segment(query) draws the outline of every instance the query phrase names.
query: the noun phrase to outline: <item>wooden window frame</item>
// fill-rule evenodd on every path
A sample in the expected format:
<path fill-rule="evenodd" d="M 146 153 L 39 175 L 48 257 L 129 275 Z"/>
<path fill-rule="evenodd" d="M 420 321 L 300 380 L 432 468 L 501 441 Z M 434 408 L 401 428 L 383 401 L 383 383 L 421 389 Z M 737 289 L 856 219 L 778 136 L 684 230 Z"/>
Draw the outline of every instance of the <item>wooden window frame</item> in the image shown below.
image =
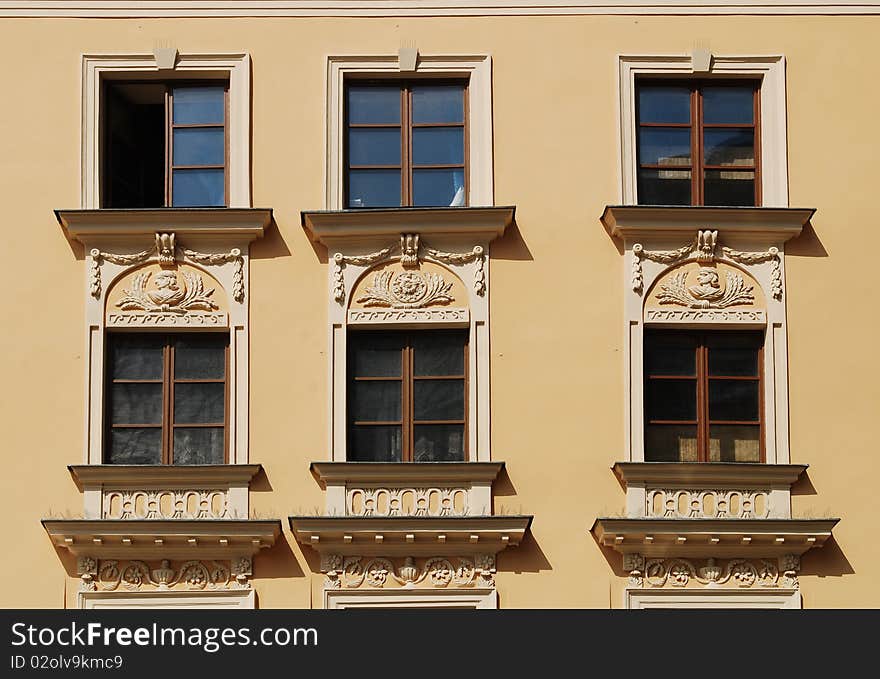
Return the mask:
<path fill-rule="evenodd" d="M 114 379 L 110 372 L 108 359 L 106 364 L 105 379 L 107 397 L 104 416 L 105 424 L 105 438 L 103 460 L 105 464 L 114 464 L 108 461 L 110 443 L 113 428 L 161 428 L 162 434 L 161 465 L 173 465 L 173 440 L 175 428 L 214 428 L 223 426 L 223 464 L 229 463 L 229 423 L 230 391 L 229 387 L 230 347 L 228 337 L 225 333 L 211 333 L 212 335 L 223 336 L 226 341 L 224 349 L 224 379 L 197 379 L 193 378 L 179 379 L 174 378 L 174 340 L 187 336 L 186 333 L 154 333 L 163 340 L 163 372 L 162 379 Z M 112 407 L 112 386 L 120 383 L 162 384 L 162 422 L 158 424 L 113 424 L 110 420 L 110 411 Z M 224 383 L 224 423 L 199 423 L 175 424 L 174 419 L 174 393 L 176 384 L 193 383 Z M 125 333 L 108 333 L 107 356 L 111 355 L 114 338 Z"/>
<path fill-rule="evenodd" d="M 413 207 L 413 169 L 426 170 L 439 169 L 462 170 L 464 174 L 464 206 L 469 205 L 470 162 L 469 133 L 469 79 L 463 78 L 379 79 L 352 79 L 345 80 L 343 95 L 343 209 L 363 209 L 349 207 L 349 175 L 351 170 L 380 169 L 400 170 L 401 177 L 400 205 L 388 207 Z M 425 85 L 455 85 L 463 87 L 463 118 L 461 123 L 412 123 L 412 87 Z M 398 87 L 400 91 L 400 120 L 399 124 L 381 123 L 350 123 L 347 92 L 350 86 Z M 400 164 L 395 165 L 349 165 L 349 130 L 353 129 L 381 129 L 400 128 L 401 134 Z M 439 164 L 414 166 L 412 162 L 412 140 L 414 128 L 463 128 L 463 164 Z"/>
<path fill-rule="evenodd" d="M 661 170 L 691 170 L 691 206 L 703 206 L 705 202 L 704 171 L 752 171 L 755 198 L 754 207 L 760 207 L 762 202 L 761 149 L 761 80 L 756 78 L 695 79 L 640 77 L 635 82 L 636 169 L 637 175 L 642 169 Z M 657 85 L 675 87 L 687 87 L 690 91 L 690 119 L 688 123 L 642 123 L 638 102 L 638 91 L 644 85 Z M 703 135 L 705 129 L 752 128 L 754 137 L 754 163 L 750 166 L 705 165 Z M 702 91 L 704 87 L 742 87 L 746 85 L 753 86 L 753 120 L 752 124 L 738 123 L 703 123 Z M 691 161 L 688 166 L 645 164 L 641 162 L 640 129 L 653 128 L 690 128 Z M 638 196 L 638 179 L 636 189 L 639 206 L 644 204 Z"/>
<path fill-rule="evenodd" d="M 469 333 L 464 330 L 460 331 L 463 338 L 463 375 L 424 376 L 414 374 L 414 352 L 412 339 L 413 335 L 423 335 L 435 332 L 451 332 L 443 330 L 395 331 L 359 331 L 355 333 L 358 337 L 368 336 L 381 337 L 402 337 L 401 362 L 401 374 L 397 377 L 358 377 L 354 371 L 353 352 L 349 352 L 347 359 L 348 379 L 349 384 L 361 381 L 401 382 L 401 419 L 397 421 L 354 421 L 351 417 L 353 390 L 349 390 L 346 420 L 348 432 L 355 426 L 401 426 L 401 462 L 414 462 L 414 434 L 416 425 L 462 425 L 463 429 L 462 443 L 463 461 L 469 461 L 468 411 L 469 407 Z M 463 418 L 458 420 L 414 420 L 414 384 L 415 380 L 463 380 L 464 397 L 463 410 Z"/>
<path fill-rule="evenodd" d="M 160 85 L 164 87 L 164 107 L 165 113 L 164 130 L 165 148 L 164 171 L 164 207 L 173 207 L 173 173 L 175 169 L 224 169 L 224 186 L 223 205 L 218 207 L 229 207 L 230 149 L 229 126 L 230 106 L 229 96 L 230 84 L 228 80 L 209 80 L 169 80 L 165 81 L 143 80 L 104 80 L 102 97 L 106 101 L 106 88 L 121 85 Z M 224 131 L 224 165 L 194 165 L 174 166 L 173 161 L 173 130 L 191 128 L 216 128 L 222 127 Z M 173 89 L 177 87 L 218 87 L 224 87 L 224 117 L 222 125 L 215 123 L 175 124 L 173 120 Z M 107 154 L 101 166 L 102 175 L 101 180 L 104 202 L 109 202 L 111 185 L 109 179 L 112 172 L 113 157 Z M 109 151 L 108 127 L 105 121 L 101 126 L 102 147 Z"/>
<path fill-rule="evenodd" d="M 708 352 L 711 337 L 723 336 L 759 336 L 760 331 L 724 331 L 648 330 L 645 334 L 644 356 L 647 358 L 650 343 L 653 337 L 687 337 L 693 341 L 695 356 L 695 374 L 690 376 L 680 375 L 651 375 L 645 364 L 643 392 L 645 396 L 644 413 L 644 424 L 646 435 L 649 425 L 672 425 L 695 426 L 697 433 L 697 462 L 709 462 L 710 430 L 711 425 L 750 426 L 758 425 L 759 431 L 758 435 L 760 463 L 766 463 L 766 427 L 764 387 L 764 360 L 763 341 L 757 341 L 754 348 L 757 353 L 757 376 L 739 376 L 709 375 Z M 758 383 L 758 421 L 709 420 L 709 380 L 752 381 Z M 652 380 L 687 380 L 696 382 L 696 420 L 651 420 L 648 405 L 649 384 Z"/>

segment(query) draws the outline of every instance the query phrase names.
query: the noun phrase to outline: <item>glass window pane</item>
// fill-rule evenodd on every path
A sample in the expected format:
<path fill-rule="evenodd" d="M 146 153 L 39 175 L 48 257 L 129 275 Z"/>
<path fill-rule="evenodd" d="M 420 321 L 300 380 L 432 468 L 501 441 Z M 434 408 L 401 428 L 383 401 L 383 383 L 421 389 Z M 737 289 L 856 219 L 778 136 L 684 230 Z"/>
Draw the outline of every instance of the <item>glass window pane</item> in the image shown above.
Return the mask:
<path fill-rule="evenodd" d="M 754 88 L 750 86 L 746 87 L 724 86 L 715 87 L 709 86 L 702 89 L 703 122 L 711 124 L 716 123 L 745 123 L 750 124 L 754 122 Z"/>
<path fill-rule="evenodd" d="M 349 86 L 347 90 L 347 110 L 349 123 L 358 124 L 393 123 L 400 124 L 401 90 L 397 87 Z"/>
<path fill-rule="evenodd" d="M 173 464 L 187 465 L 196 464 L 223 464 L 225 460 L 224 441 L 224 427 L 201 427 L 199 428 L 175 428 L 173 436 Z"/>
<path fill-rule="evenodd" d="M 173 101 L 173 123 L 178 124 L 194 124 L 225 123 L 225 89 L 222 85 L 216 87 L 174 87 L 172 91 Z"/>
<path fill-rule="evenodd" d="M 696 348 L 694 339 L 688 336 L 674 335 L 661 336 L 653 335 L 647 335 L 645 345 L 645 372 L 647 376 L 656 375 L 696 376 Z"/>
<path fill-rule="evenodd" d="M 401 183 L 399 170 L 349 170 L 348 207 L 353 208 L 382 207 L 396 207 L 401 205 Z"/>
<path fill-rule="evenodd" d="M 226 368 L 226 351 L 227 339 L 225 335 L 191 335 L 176 339 L 174 343 L 175 354 L 174 359 L 174 371 L 176 379 L 224 379 Z"/>
<path fill-rule="evenodd" d="M 401 421 L 401 381 L 358 381 L 350 384 L 351 389 L 350 402 L 351 406 L 350 419 L 354 421 Z"/>
<path fill-rule="evenodd" d="M 467 338 L 466 333 L 430 332 L 412 336 L 412 345 L 414 353 L 414 375 L 419 376 L 429 376 L 464 375 L 464 348 Z"/>
<path fill-rule="evenodd" d="M 353 360 L 353 376 L 360 377 L 401 377 L 401 353 L 403 346 L 402 336 L 396 335 L 360 334 L 353 333 L 349 338 Z"/>
<path fill-rule="evenodd" d="M 657 164 L 667 166 L 689 166 L 691 162 L 691 128 L 661 128 L 652 127 L 639 129 L 639 164 Z"/>
<path fill-rule="evenodd" d="M 645 205 L 691 205 L 691 170 L 640 169 L 638 173 L 638 203 Z"/>
<path fill-rule="evenodd" d="M 465 204 L 464 175 L 464 170 L 413 170 L 413 206 L 461 206 Z"/>
<path fill-rule="evenodd" d="M 706 205 L 729 206 L 752 206 L 756 205 L 755 194 L 755 171 L 706 170 L 705 175 L 704 192 Z"/>
<path fill-rule="evenodd" d="M 696 420 L 696 380 L 684 379 L 676 379 L 674 380 L 648 380 L 646 386 L 646 408 L 645 415 L 647 420 Z"/>
<path fill-rule="evenodd" d="M 163 358 L 164 346 L 164 339 L 157 335 L 135 335 L 120 334 L 110 336 L 109 372 L 111 379 L 162 379 L 164 368 Z"/>
<path fill-rule="evenodd" d="M 711 425 L 710 429 L 709 452 L 709 461 L 718 462 L 761 462 L 760 445 L 760 427 L 756 425 Z"/>
<path fill-rule="evenodd" d="M 225 419 L 225 383 L 176 383 L 174 387 L 174 423 L 179 424 L 210 423 L 223 423 Z"/>
<path fill-rule="evenodd" d="M 349 165 L 400 165 L 401 142 L 400 128 L 350 128 L 348 137 Z"/>
<path fill-rule="evenodd" d="M 173 206 L 180 207 L 217 207 L 225 205 L 225 172 L 221 169 L 182 169 L 173 171 Z"/>
<path fill-rule="evenodd" d="M 223 128 L 179 128 L 173 130 L 173 164 L 177 166 L 184 165 L 225 165 L 225 133 Z"/>
<path fill-rule="evenodd" d="M 715 376 L 758 376 L 758 354 L 757 349 L 741 347 L 714 347 L 710 345 L 708 351 L 708 360 L 709 374 Z"/>
<path fill-rule="evenodd" d="M 414 451 L 413 458 L 415 462 L 460 461 L 464 461 L 464 425 L 415 425 L 414 430 Z"/>
<path fill-rule="evenodd" d="M 655 85 L 640 85 L 638 89 L 638 110 L 639 122 L 670 123 L 690 123 L 690 91 L 688 87 Z"/>
<path fill-rule="evenodd" d="M 645 460 L 651 462 L 675 461 L 686 462 L 698 461 L 696 425 L 647 425 L 645 431 Z"/>
<path fill-rule="evenodd" d="M 431 128 L 413 128 L 413 164 L 421 165 L 464 164 L 464 131 L 462 127 L 429 127 Z"/>
<path fill-rule="evenodd" d="M 709 415 L 710 421 L 757 421 L 759 417 L 759 380 L 725 380 L 709 379 Z"/>
<path fill-rule="evenodd" d="M 415 380 L 413 384 L 413 417 L 415 421 L 434 420 L 463 420 L 465 396 L 464 379 L 460 380 Z"/>
<path fill-rule="evenodd" d="M 115 383 L 111 386 L 110 405 L 110 423 L 115 424 L 161 424 L 163 400 L 162 393 L 162 384 Z"/>
<path fill-rule="evenodd" d="M 420 85 L 412 87 L 412 118 L 414 123 L 459 123 L 464 122 L 464 88 L 460 85 Z"/>
<path fill-rule="evenodd" d="M 401 426 L 352 426 L 349 433 L 348 459 L 352 461 L 386 461 L 393 462 L 402 460 L 401 445 Z"/>
<path fill-rule="evenodd" d="M 704 130 L 704 164 L 711 165 L 752 166 L 755 162 L 754 143 L 754 132 L 752 128 L 741 129 L 737 128 L 730 128 L 714 129 L 710 128 Z"/>
<path fill-rule="evenodd" d="M 161 440 L 162 432 L 161 428 L 125 428 L 125 429 L 111 429 L 106 462 L 113 464 L 161 464 Z"/>

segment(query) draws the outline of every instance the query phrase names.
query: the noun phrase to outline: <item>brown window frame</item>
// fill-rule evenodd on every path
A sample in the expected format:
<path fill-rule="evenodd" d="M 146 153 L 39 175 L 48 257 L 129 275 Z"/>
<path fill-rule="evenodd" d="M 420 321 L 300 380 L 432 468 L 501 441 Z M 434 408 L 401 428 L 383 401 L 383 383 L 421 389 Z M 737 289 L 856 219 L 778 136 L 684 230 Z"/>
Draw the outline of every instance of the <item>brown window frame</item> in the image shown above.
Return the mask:
<path fill-rule="evenodd" d="M 760 100 L 761 80 L 752 78 L 722 79 L 675 79 L 644 77 L 636 80 L 636 173 L 643 169 L 666 170 L 691 170 L 691 206 L 704 206 L 704 170 L 754 171 L 755 208 L 762 206 Z M 672 128 L 691 128 L 691 163 L 687 166 L 651 164 L 642 164 L 639 143 L 640 131 L 643 127 Z M 638 106 L 638 90 L 643 85 L 657 85 L 677 87 L 687 87 L 690 91 L 690 119 L 688 123 L 642 123 Z M 744 128 L 751 127 L 754 132 L 754 162 L 752 166 L 708 165 L 704 164 L 703 133 L 705 129 Z M 737 123 L 703 123 L 702 89 L 707 86 L 714 87 L 734 86 L 741 87 L 750 84 L 753 88 L 753 124 Z M 638 204 L 643 204 L 637 195 Z"/>
<path fill-rule="evenodd" d="M 414 434 L 416 425 L 431 425 L 460 424 L 463 428 L 463 439 L 462 443 L 463 461 L 469 461 L 468 429 L 469 423 L 468 413 L 469 407 L 469 335 L 466 329 L 461 331 L 464 338 L 463 349 L 463 375 L 426 376 L 414 374 L 414 353 L 412 342 L 412 335 L 431 333 L 431 330 L 393 331 L 358 331 L 357 336 L 391 337 L 403 337 L 403 346 L 401 350 L 401 375 L 397 377 L 359 377 L 355 374 L 353 356 L 350 352 L 347 358 L 347 380 L 349 384 L 360 381 L 401 382 L 401 419 L 397 421 L 354 421 L 350 416 L 353 390 L 349 390 L 347 402 L 346 425 L 349 432 L 353 426 L 401 426 L 401 462 L 414 462 Z M 464 417 L 460 420 L 414 420 L 414 380 L 450 380 L 464 380 Z"/>
<path fill-rule="evenodd" d="M 650 375 L 645 364 L 643 384 L 644 404 L 644 425 L 646 430 L 649 425 L 679 425 L 696 426 L 697 436 L 697 462 L 709 462 L 710 429 L 712 425 L 728 425 L 759 426 L 758 440 L 761 464 L 766 461 L 766 448 L 765 444 L 766 428 L 764 386 L 764 355 L 761 331 L 699 331 L 677 330 L 646 330 L 644 339 L 645 357 L 652 337 L 660 336 L 667 337 L 677 336 L 690 338 L 694 341 L 695 361 L 695 374 L 690 376 L 680 375 Z M 709 380 L 752 381 L 758 383 L 758 421 L 730 420 L 709 420 L 709 384 Z M 651 420 L 648 408 L 648 385 L 651 380 L 681 380 L 696 381 L 696 420 Z M 756 338 L 757 376 L 709 375 L 708 354 L 710 338 L 735 334 L 743 337 L 750 336 Z"/>
<path fill-rule="evenodd" d="M 104 464 L 111 464 L 108 459 L 110 436 L 114 428 L 147 428 L 162 429 L 162 439 L 161 465 L 173 465 L 173 437 L 175 427 L 190 428 L 214 428 L 222 426 L 224 434 L 224 464 L 229 464 L 229 408 L 230 386 L 229 382 L 230 352 L 228 337 L 222 333 L 210 333 L 225 337 L 224 379 L 216 379 L 194 378 L 178 379 L 174 378 L 174 340 L 186 336 L 186 333 L 155 333 L 163 339 L 163 379 L 113 379 L 109 369 L 109 360 L 105 365 L 105 394 L 104 425 L 105 435 L 103 453 Z M 113 424 L 110 420 L 111 395 L 112 385 L 120 383 L 162 384 L 162 422 L 158 424 Z M 180 383 L 224 383 L 224 423 L 188 423 L 174 424 L 174 386 Z M 107 335 L 108 356 L 113 337 L 124 333 L 111 333 Z"/>
<path fill-rule="evenodd" d="M 361 209 L 347 207 L 349 203 L 349 174 L 350 170 L 369 169 L 400 169 L 401 181 L 400 207 L 413 207 L 413 199 L 412 190 L 414 169 L 462 169 L 464 173 L 464 182 L 465 192 L 464 207 L 469 205 L 470 170 L 469 163 L 469 80 L 458 78 L 386 79 L 362 79 L 352 78 L 346 80 L 344 85 L 343 142 L 343 203 L 346 209 Z M 425 85 L 457 85 L 463 87 L 463 123 L 412 123 L 412 87 Z M 400 123 L 350 123 L 347 102 L 347 94 L 349 86 L 400 87 Z M 412 140 L 414 128 L 430 128 L 459 127 L 463 128 L 464 147 L 464 162 L 459 164 L 412 165 Z M 401 128 L 400 165 L 357 165 L 353 166 L 349 164 L 349 136 L 348 131 L 353 128 L 358 129 L 378 128 L 382 129 Z"/>
<path fill-rule="evenodd" d="M 144 80 L 108 80 L 103 83 L 104 88 L 116 85 L 160 85 L 164 87 L 164 104 L 165 114 L 164 129 L 165 149 L 164 172 L 164 207 L 173 207 L 173 170 L 178 169 L 224 169 L 224 192 L 223 207 L 229 207 L 229 156 L 230 152 L 229 133 L 229 80 L 208 80 L 170 80 L 166 81 Z M 173 161 L 173 130 L 189 128 L 219 128 L 224 128 L 224 165 L 192 165 L 174 166 Z M 222 124 L 214 123 L 175 124 L 173 120 L 173 88 L 178 87 L 216 87 L 221 84 L 224 89 L 224 119 Z M 113 172 L 113 159 L 109 151 L 107 124 L 101 123 L 102 155 L 104 159 L 101 164 L 102 172 L 101 183 L 102 203 L 109 203 L 111 187 L 110 177 Z M 103 101 L 107 101 L 105 92 L 102 96 Z"/>

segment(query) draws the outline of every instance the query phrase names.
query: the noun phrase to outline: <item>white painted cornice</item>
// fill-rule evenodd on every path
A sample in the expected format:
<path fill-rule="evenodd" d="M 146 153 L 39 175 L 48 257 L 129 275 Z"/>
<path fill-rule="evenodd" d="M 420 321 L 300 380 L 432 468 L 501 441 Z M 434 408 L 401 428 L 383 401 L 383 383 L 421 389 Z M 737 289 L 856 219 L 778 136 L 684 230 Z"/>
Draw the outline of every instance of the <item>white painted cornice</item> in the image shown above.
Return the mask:
<path fill-rule="evenodd" d="M 749 487 L 776 486 L 780 485 L 789 486 L 795 482 L 809 465 L 744 463 L 715 463 L 709 462 L 693 463 L 671 462 L 616 462 L 612 469 L 625 485 L 638 484 L 678 484 L 685 485 L 692 484 L 702 487 L 720 486 Z"/>
<path fill-rule="evenodd" d="M 322 486 L 335 483 L 362 483 L 401 484 L 435 484 L 440 485 L 459 482 L 493 482 L 504 466 L 504 462 L 427 462 L 423 463 L 373 462 L 314 462 L 309 466 Z"/>
<path fill-rule="evenodd" d="M 117 488 L 138 488 L 153 485 L 165 487 L 185 487 L 201 485 L 247 485 L 263 469 L 261 464 L 223 465 L 106 465 L 73 465 L 67 466 L 79 488 L 111 485 Z"/>

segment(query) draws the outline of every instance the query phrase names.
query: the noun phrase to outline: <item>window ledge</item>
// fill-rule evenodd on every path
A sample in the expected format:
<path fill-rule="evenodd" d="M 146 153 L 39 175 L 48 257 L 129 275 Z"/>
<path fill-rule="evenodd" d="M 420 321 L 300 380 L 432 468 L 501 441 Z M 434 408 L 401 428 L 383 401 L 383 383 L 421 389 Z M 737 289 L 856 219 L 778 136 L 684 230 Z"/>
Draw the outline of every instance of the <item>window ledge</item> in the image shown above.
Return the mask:
<path fill-rule="evenodd" d="M 776 242 L 784 242 L 797 237 L 815 212 L 815 208 L 733 207 L 688 206 L 608 205 L 599 219 L 611 236 L 626 239 L 641 238 L 653 236 L 679 235 L 691 238 L 696 231 L 707 229 L 722 229 L 727 233 L 749 236 L 755 239 Z"/>
<path fill-rule="evenodd" d="M 327 245 L 335 239 L 386 236 L 398 236 L 402 233 L 417 234 L 464 234 L 477 239 L 491 240 L 502 235 L 507 227 L 514 221 L 516 206 L 499 207 L 478 207 L 430 208 L 408 207 L 388 209 L 370 209 L 319 211 L 305 211 L 301 213 L 302 224 L 313 240 Z"/>
<path fill-rule="evenodd" d="M 640 484 L 646 485 L 659 484 L 699 484 L 752 487 L 765 486 L 783 486 L 790 487 L 808 467 L 808 465 L 747 463 L 719 463 L 705 462 L 701 463 L 649 462 L 616 462 L 612 468 L 625 486 Z"/>
<path fill-rule="evenodd" d="M 174 232 L 179 235 L 235 236 L 249 241 L 262 237 L 273 218 L 273 209 L 247 208 L 157 208 L 153 209 L 133 209 L 55 210 L 56 219 L 71 237 L 81 242 L 97 236 L 133 236 L 152 235 L 158 232 Z"/>
<path fill-rule="evenodd" d="M 310 469 L 323 488 L 333 484 L 374 482 L 381 483 L 426 483 L 445 484 L 457 482 L 493 482 L 504 467 L 505 462 L 425 462 L 419 463 L 399 462 L 311 462 Z"/>
<path fill-rule="evenodd" d="M 247 486 L 250 482 L 263 469 L 261 464 L 222 465 L 128 465 L 104 464 L 102 465 L 69 465 L 68 469 L 80 489 L 108 485 L 131 487 L 150 485 L 160 485 L 186 486 L 193 483 L 199 483 Z"/>

